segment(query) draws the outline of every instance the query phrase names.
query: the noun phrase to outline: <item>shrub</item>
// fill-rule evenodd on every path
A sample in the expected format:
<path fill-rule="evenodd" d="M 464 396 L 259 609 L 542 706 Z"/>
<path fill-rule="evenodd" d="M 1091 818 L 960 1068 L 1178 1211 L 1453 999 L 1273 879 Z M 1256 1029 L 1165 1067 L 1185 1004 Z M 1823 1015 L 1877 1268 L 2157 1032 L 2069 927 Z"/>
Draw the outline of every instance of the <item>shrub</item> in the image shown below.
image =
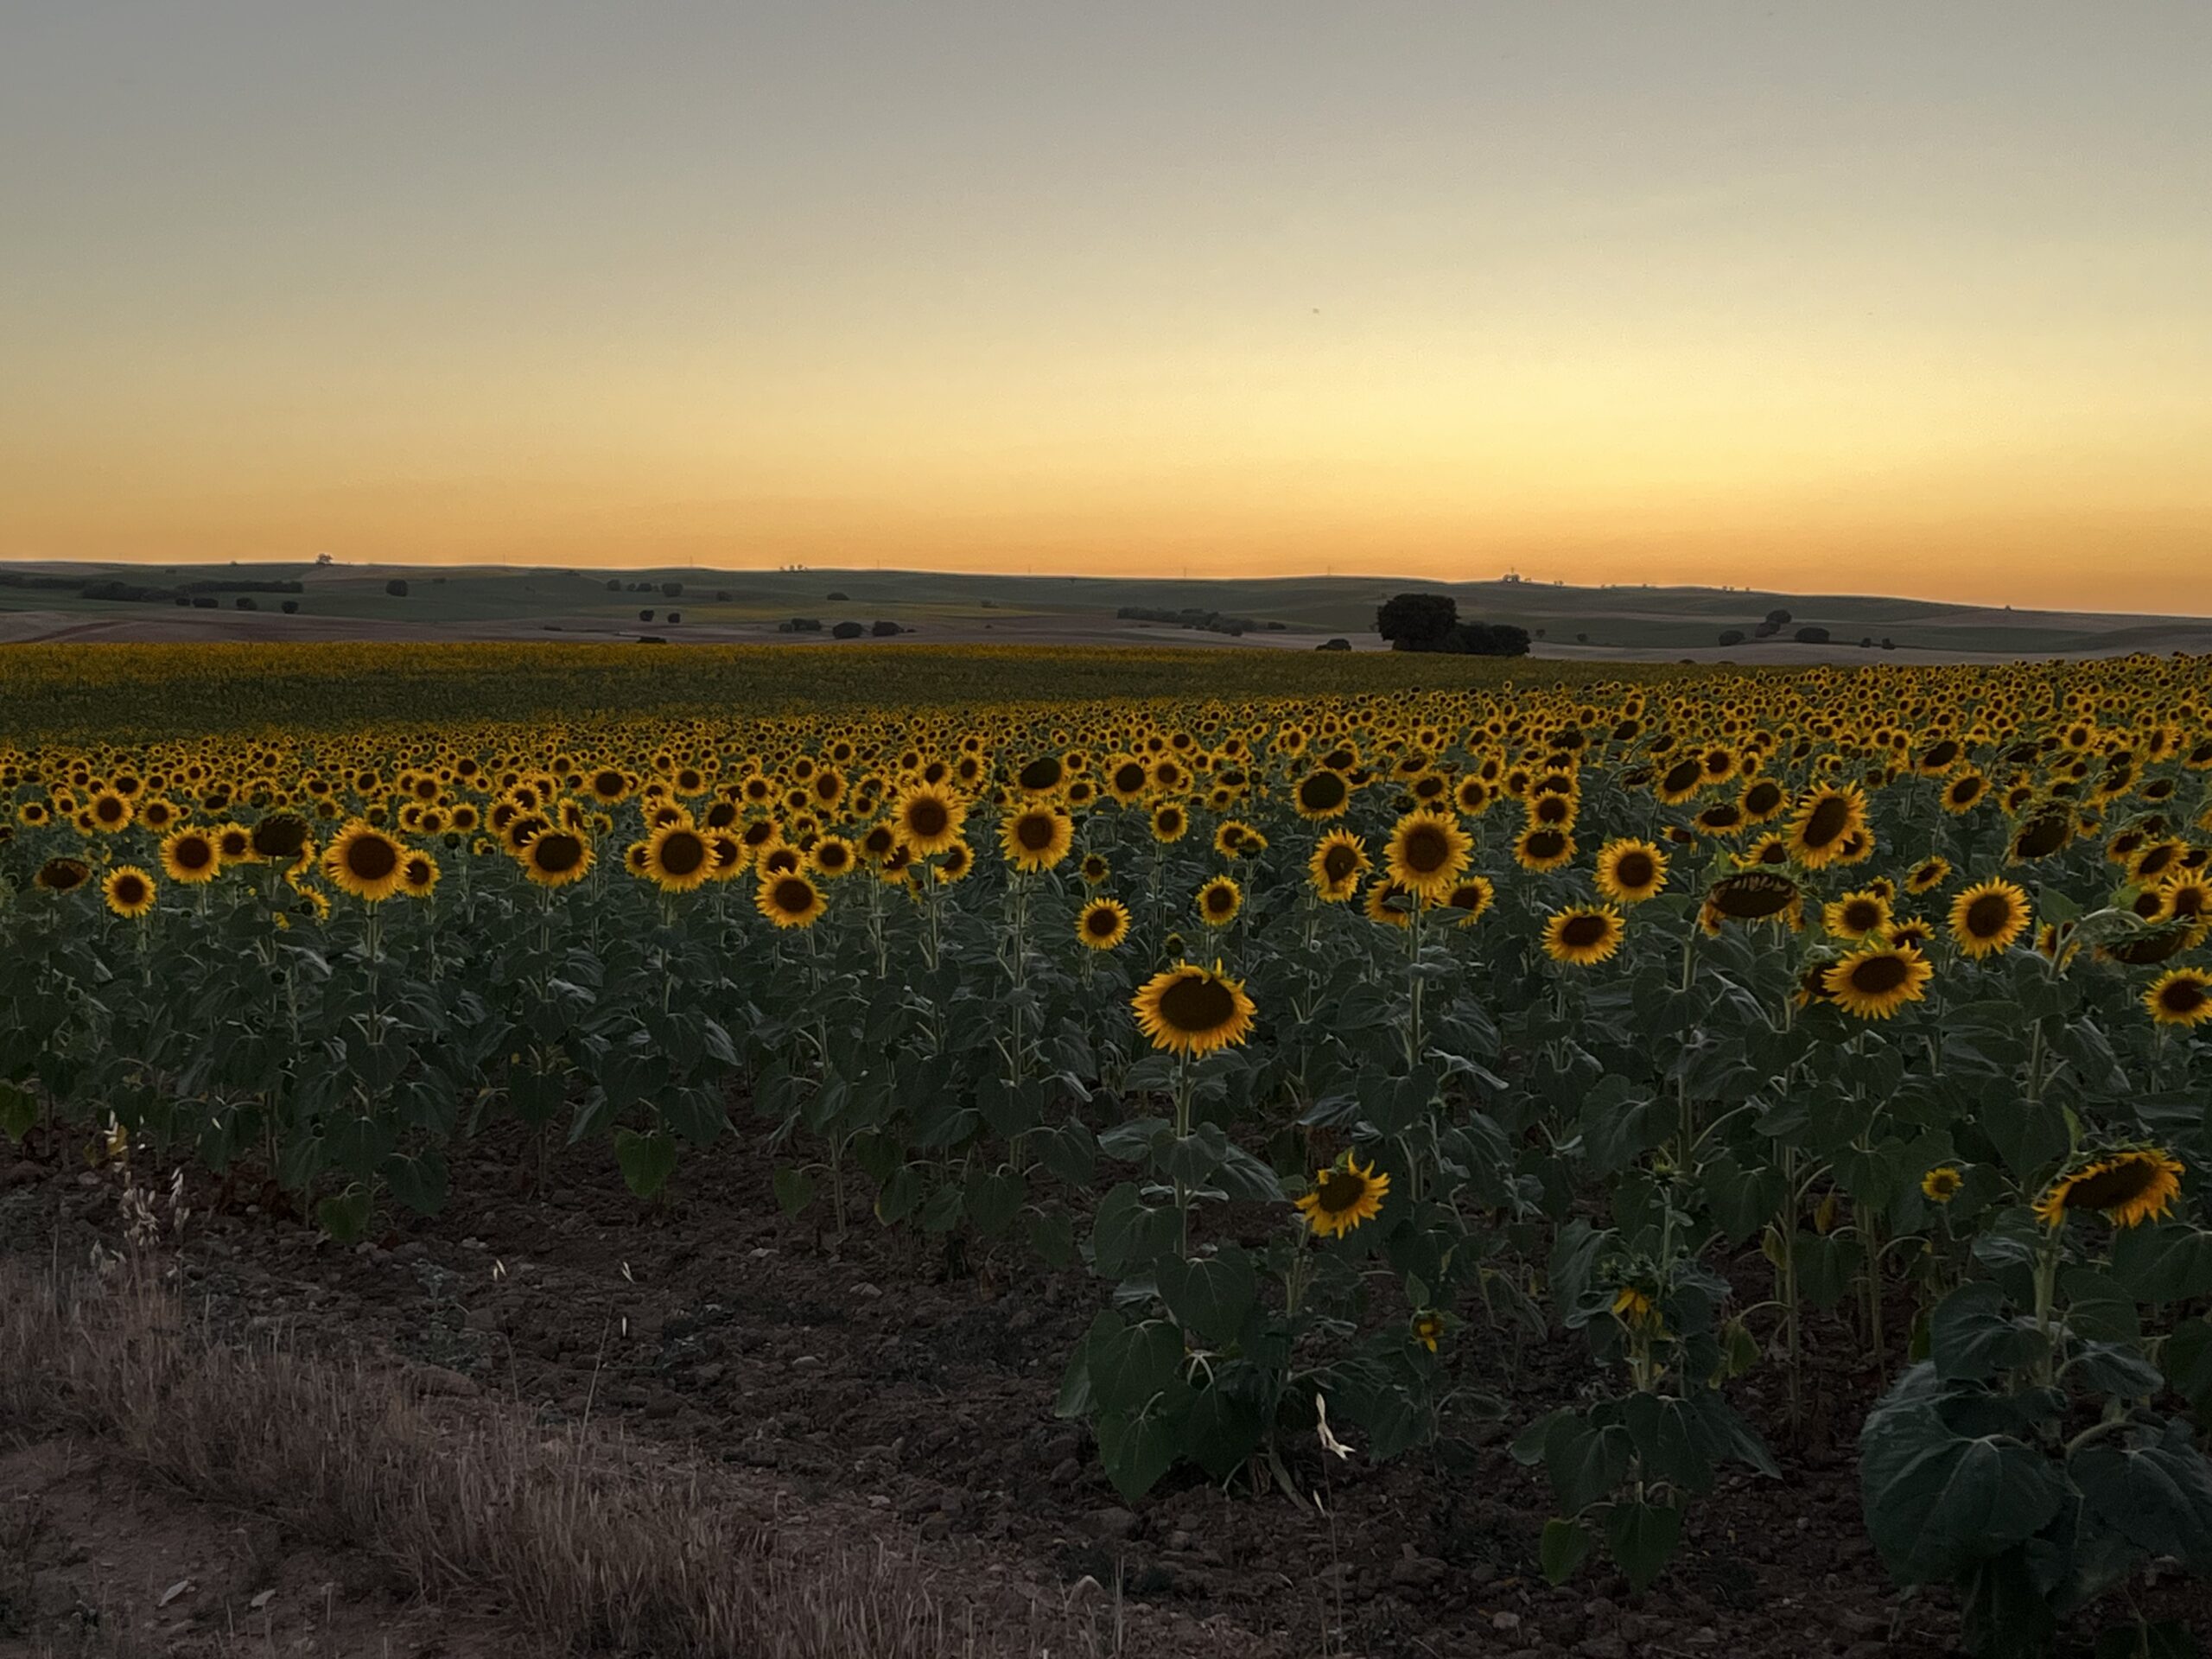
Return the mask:
<path fill-rule="evenodd" d="M 837 623 L 830 631 L 835 638 L 842 639 L 861 638 L 868 632 L 862 625 L 856 621 L 847 620 Z"/>
<path fill-rule="evenodd" d="M 407 597 L 410 592 L 410 583 L 404 579 L 395 578 L 388 581 L 385 584 L 385 590 L 387 595 L 394 597 Z"/>
<path fill-rule="evenodd" d="M 1723 647 L 1731 647 L 1739 645 L 1745 641 L 1745 636 L 1742 630 L 1729 629 L 1722 631 L 1718 638 L 1718 644 Z"/>

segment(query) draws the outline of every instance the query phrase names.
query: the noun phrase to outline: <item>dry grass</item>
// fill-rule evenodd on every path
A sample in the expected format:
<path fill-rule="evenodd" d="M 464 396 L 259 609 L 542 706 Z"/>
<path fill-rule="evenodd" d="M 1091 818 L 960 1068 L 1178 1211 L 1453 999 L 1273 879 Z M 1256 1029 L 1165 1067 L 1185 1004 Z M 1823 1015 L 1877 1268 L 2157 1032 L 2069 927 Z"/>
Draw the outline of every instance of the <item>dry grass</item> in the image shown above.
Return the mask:
<path fill-rule="evenodd" d="M 795 1659 L 938 1659 L 939 1656 L 1113 1652 L 1119 1642 L 1046 1606 L 953 1610 L 917 1564 L 881 1549 L 803 1551 L 774 1524 L 742 1514 L 695 1472 L 670 1471 L 601 1432 L 536 1427 L 513 1410 L 432 1395 L 406 1373 L 361 1363 L 332 1364 L 279 1344 L 248 1346 L 221 1341 L 195 1322 L 177 1294 L 127 1274 L 111 1283 L 0 1262 L 0 1424 L 86 1434 L 194 1497 L 270 1515 L 313 1539 L 369 1552 L 425 1597 L 493 1596 L 550 1649 Z"/>

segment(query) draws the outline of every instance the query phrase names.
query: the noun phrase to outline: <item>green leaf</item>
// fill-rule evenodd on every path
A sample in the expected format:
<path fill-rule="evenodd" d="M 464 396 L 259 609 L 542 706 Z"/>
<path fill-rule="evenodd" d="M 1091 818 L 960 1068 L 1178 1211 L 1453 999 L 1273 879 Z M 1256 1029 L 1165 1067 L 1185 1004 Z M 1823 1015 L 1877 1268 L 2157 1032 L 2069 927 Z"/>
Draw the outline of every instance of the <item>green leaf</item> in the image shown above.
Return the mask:
<path fill-rule="evenodd" d="M 31 1090 L 15 1084 L 0 1084 L 0 1133 L 4 1133 L 10 1140 L 21 1141 L 35 1124 L 37 1117 L 37 1103 Z"/>
<path fill-rule="evenodd" d="M 2161 1371 L 2131 1346 L 2095 1341 L 2086 1344 L 2064 1365 L 2062 1379 L 2090 1392 L 2121 1398 L 2147 1398 L 2160 1392 L 2165 1383 Z"/>
<path fill-rule="evenodd" d="M 1616 1504 L 1606 1516 L 1606 1541 L 1612 1558 L 1626 1575 L 1632 1592 L 1640 1593 L 1654 1580 L 1678 1547 L 1681 1529 L 1681 1512 L 1672 1507 L 1631 1501 Z"/>
<path fill-rule="evenodd" d="M 1166 1320 L 1153 1319 L 1112 1332 L 1095 1332 L 1090 1340 L 1088 1368 L 1092 1395 L 1100 1412 L 1126 1412 L 1138 1409 L 1176 1380 L 1185 1350 L 1180 1330 Z"/>
<path fill-rule="evenodd" d="M 372 1215 L 373 1196 L 367 1184 L 356 1182 L 337 1195 L 321 1199 L 315 1206 L 315 1218 L 324 1234 L 340 1244 L 358 1242 L 365 1234 Z"/>
<path fill-rule="evenodd" d="M 2047 1339 L 2031 1325 L 2004 1314 L 2005 1294 L 1994 1282 L 1975 1281 L 1955 1289 L 1934 1311 L 1930 1323 L 1930 1354 L 1938 1376 L 1944 1381 L 1986 1381 L 2032 1363 L 2046 1351 Z"/>
<path fill-rule="evenodd" d="M 2065 1484 L 2049 1460 L 2018 1440 L 2005 1435 L 1966 1436 L 1953 1431 L 1923 1391 L 1906 1403 L 1893 1402 L 1919 1371 L 1917 1367 L 1869 1417 L 1861 1434 L 1860 1476 L 1867 1530 L 1893 1573 L 1904 1583 L 1941 1582 L 1959 1579 L 1976 1565 L 2034 1535 L 2056 1515 L 2065 1495 Z"/>
<path fill-rule="evenodd" d="M 1216 1385 L 1197 1390 L 1181 1425 L 1183 1453 L 1216 1481 L 1225 1481 L 1247 1462 L 1264 1438 L 1266 1424 L 1257 1403 L 1232 1393 L 1217 1380 Z"/>
<path fill-rule="evenodd" d="M 779 1206 L 786 1217 L 795 1218 L 808 1208 L 816 1195 L 817 1178 L 811 1171 L 796 1167 L 779 1166 L 772 1173 L 773 1190 Z"/>
<path fill-rule="evenodd" d="M 2184 1423 L 2168 1422 L 2156 1439 L 2128 1446 L 2107 1439 L 2084 1446 L 2069 1459 L 2068 1468 L 2090 1512 L 2151 1555 L 2177 1558 L 2200 1576 L 2212 1567 L 2212 1465 L 2193 1443 Z"/>
<path fill-rule="evenodd" d="M 1112 1188 L 1100 1203 L 1094 1221 L 1092 1237 L 1095 1269 L 1103 1276 L 1114 1281 L 1149 1268 L 1175 1245 L 1179 1221 L 1173 1211 L 1145 1205 L 1136 1184 L 1125 1182 Z"/>
<path fill-rule="evenodd" d="M 395 1154 L 386 1159 L 378 1172 L 397 1201 L 418 1215 L 433 1215 L 442 1208 L 448 1196 L 448 1170 L 443 1153 L 433 1146 L 414 1155 Z"/>
<path fill-rule="evenodd" d="M 1586 1527 L 1578 1520 L 1554 1517 L 1545 1522 L 1540 1546 L 1540 1565 L 1548 1581 L 1554 1586 L 1562 1585 L 1571 1577 L 1588 1554 L 1593 1541 Z"/>
<path fill-rule="evenodd" d="M 1064 1208 L 1056 1205 L 1030 1213 L 1027 1225 L 1030 1248 L 1046 1268 L 1057 1270 L 1068 1267 L 1075 1260 L 1074 1217 Z"/>
<path fill-rule="evenodd" d="M 2108 1628 L 2099 1635 L 2093 1651 L 2093 1659 L 2199 1659 L 2201 1650 L 2196 1638 L 2185 1626 L 2171 1620 L 2152 1623 L 2132 1623 Z"/>
<path fill-rule="evenodd" d="M 1626 1478 L 1634 1460 L 1634 1445 L 1627 1429 L 1618 1424 L 1592 1425 L 1573 1417 L 1554 1419 L 1546 1438 L 1543 1462 L 1561 1512 L 1573 1517 L 1609 1494 Z"/>
<path fill-rule="evenodd" d="M 874 1209 L 880 1222 L 893 1226 L 909 1217 L 920 1205 L 926 1192 L 921 1170 L 914 1165 L 902 1163 L 894 1169 L 882 1184 Z"/>
<path fill-rule="evenodd" d="M 1102 1459 L 1109 1479 L 1124 1500 L 1133 1501 L 1143 1496 L 1173 1467 L 1183 1446 L 1179 1420 L 1188 1401 L 1165 1394 L 1133 1411 L 1103 1414 L 1096 1427 Z M 1181 1395 L 1190 1392 L 1179 1383 L 1176 1386 Z"/>
<path fill-rule="evenodd" d="M 1156 1284 L 1168 1311 L 1180 1325 L 1217 1344 L 1227 1344 L 1235 1339 L 1257 1297 L 1258 1279 L 1248 1253 L 1240 1246 L 1228 1243 L 1214 1256 L 1185 1261 L 1172 1254 L 1161 1259 L 1156 1270 Z"/>
<path fill-rule="evenodd" d="M 675 1170 L 677 1154 L 674 1139 L 658 1129 L 645 1134 L 622 1128 L 614 1133 L 614 1149 L 625 1183 L 637 1198 L 651 1198 L 660 1191 Z"/>
<path fill-rule="evenodd" d="M 2212 1402 L 2212 1321 L 2196 1317 L 2179 1323 L 2166 1341 L 2161 1353 L 2162 1366 L 2175 1391 L 2189 1400 L 2202 1418 Z"/>
<path fill-rule="evenodd" d="M 969 1179 L 965 1196 L 967 1214 L 982 1237 L 995 1239 L 1008 1232 L 1018 1217 L 1027 1197 L 1027 1184 L 1020 1175 L 1007 1169 L 980 1173 Z"/>
<path fill-rule="evenodd" d="M 2177 1221 L 2121 1229 L 2115 1238 L 2110 1257 L 2110 1274 L 2119 1286 L 2139 1300 L 2158 1302 L 2178 1301 L 2212 1293 L 2212 1235 Z"/>

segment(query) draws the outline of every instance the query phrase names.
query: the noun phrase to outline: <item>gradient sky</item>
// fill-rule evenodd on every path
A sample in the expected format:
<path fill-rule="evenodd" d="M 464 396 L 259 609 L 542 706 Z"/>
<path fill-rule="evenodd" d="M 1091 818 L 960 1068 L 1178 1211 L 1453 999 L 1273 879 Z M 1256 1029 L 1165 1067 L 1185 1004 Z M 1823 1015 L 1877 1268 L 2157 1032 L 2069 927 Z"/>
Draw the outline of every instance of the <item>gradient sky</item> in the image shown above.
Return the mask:
<path fill-rule="evenodd" d="M 1135 573 L 1321 571 L 1705 582 L 2111 608 L 2198 609 L 2212 556 L 2212 4 L 1839 0 L 1808 4 L 1359 3 L 639 3 L 16 0 L 0 10 L 0 556 L 721 564 L 838 563 Z"/>

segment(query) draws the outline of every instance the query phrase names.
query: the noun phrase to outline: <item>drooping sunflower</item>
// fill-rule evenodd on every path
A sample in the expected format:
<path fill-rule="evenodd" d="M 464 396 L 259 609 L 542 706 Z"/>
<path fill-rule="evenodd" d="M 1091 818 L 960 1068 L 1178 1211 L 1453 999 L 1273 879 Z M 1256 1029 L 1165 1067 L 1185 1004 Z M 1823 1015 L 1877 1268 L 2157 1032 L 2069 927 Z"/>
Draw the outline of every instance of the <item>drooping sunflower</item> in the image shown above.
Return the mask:
<path fill-rule="evenodd" d="M 2195 968 L 2177 968 L 2164 972 L 2143 993 L 2142 1002 L 2154 1021 L 2161 1025 L 2189 1028 L 2212 1019 L 2212 975 Z"/>
<path fill-rule="evenodd" d="M 161 842 L 160 855 L 163 871 L 172 881 L 189 885 L 203 884 L 215 880 L 220 870 L 220 857 L 213 837 L 204 831 L 186 827 L 172 832 Z"/>
<path fill-rule="evenodd" d="M 1113 950 L 1124 942 L 1130 930 L 1130 913 L 1125 905 L 1109 897 L 1096 897 L 1086 903 L 1077 918 L 1076 931 L 1079 941 L 1090 949 L 1102 952 Z"/>
<path fill-rule="evenodd" d="M 1929 857 L 1914 867 L 1906 878 L 1905 886 L 1908 892 L 1916 894 L 1925 893 L 1942 885 L 1950 877 L 1952 867 L 1945 858 L 1938 855 Z"/>
<path fill-rule="evenodd" d="M 828 906 L 820 891 L 804 874 L 797 872 L 767 877 L 760 883 L 754 901 L 760 912 L 779 928 L 809 927 L 824 913 Z"/>
<path fill-rule="evenodd" d="M 1657 895 L 1666 885 L 1669 865 L 1668 855 L 1653 842 L 1638 839 L 1618 838 L 1604 844 L 1597 857 L 1596 884 L 1602 895 L 1618 903 L 1636 904 Z"/>
<path fill-rule="evenodd" d="M 1891 917 L 1891 903 L 1883 894 L 1869 888 L 1850 892 L 1824 906 L 1823 924 L 1829 935 L 1848 940 L 1859 940 L 1881 931 L 1887 926 Z"/>
<path fill-rule="evenodd" d="M 1862 1019 L 1888 1019 L 1907 1002 L 1922 1000 L 1934 969 L 1919 952 L 1879 943 L 1854 951 L 1827 969 L 1822 982 L 1828 994 L 1843 1010 Z"/>
<path fill-rule="evenodd" d="M 1710 911 L 1730 920 L 1762 921 L 1786 916 L 1802 903 L 1802 893 L 1798 884 L 1782 874 L 1762 869 L 1745 871 L 1722 878 L 1709 888 L 1705 903 Z"/>
<path fill-rule="evenodd" d="M 1471 874 L 1452 887 L 1443 901 L 1444 906 L 1459 913 L 1459 926 L 1472 926 L 1490 907 L 1495 898 L 1495 887 L 1487 878 L 1479 874 Z"/>
<path fill-rule="evenodd" d="M 1067 813 L 1048 805 L 1028 805 L 1004 818 L 999 827 L 1001 855 L 1017 871 L 1035 872 L 1054 868 L 1067 855 L 1073 841 L 1073 821 Z"/>
<path fill-rule="evenodd" d="M 154 879 L 149 872 L 138 867 L 127 865 L 115 868 L 108 873 L 102 884 L 103 895 L 108 908 L 119 918 L 136 918 L 143 917 L 156 906 L 156 893 Z"/>
<path fill-rule="evenodd" d="M 2177 1195 L 2184 1166 L 2158 1147 L 2133 1147 L 2077 1165 L 2056 1179 L 2034 1206 L 2037 1218 L 2054 1230 L 2062 1227 L 2072 1211 L 2099 1211 L 2117 1228 L 2129 1229 L 2166 1214 Z"/>
<path fill-rule="evenodd" d="M 715 858 L 706 838 L 688 823 L 681 820 L 656 828 L 645 842 L 644 874 L 663 892 L 673 893 L 693 891 L 704 885 L 714 873 Z"/>
<path fill-rule="evenodd" d="M 1212 878 L 1201 887 L 1196 896 L 1196 907 L 1202 919 L 1210 926 L 1221 927 L 1234 920 L 1243 906 L 1243 892 L 1234 879 L 1224 875 Z"/>
<path fill-rule="evenodd" d="M 1365 1222 L 1376 1217 L 1389 1191 L 1391 1177 L 1358 1161 L 1348 1152 L 1332 1167 L 1317 1172 L 1311 1189 L 1294 1201 L 1312 1232 L 1325 1238 L 1345 1236 Z"/>
<path fill-rule="evenodd" d="M 2031 913 L 2027 893 L 2014 884 L 1993 879 L 1969 887 L 1958 893 L 1949 912 L 1949 931 L 1957 947 L 1967 957 L 1979 958 L 2000 953 L 2010 947 L 2029 925 Z"/>
<path fill-rule="evenodd" d="M 323 857 L 324 874 L 334 885 L 357 899 L 375 903 L 397 893 L 402 884 L 401 866 L 404 849 L 398 842 L 363 819 L 355 818 L 344 826 Z"/>
<path fill-rule="evenodd" d="M 401 891 L 411 898 L 424 899 L 431 894 L 441 877 L 440 868 L 431 854 L 417 849 L 410 849 L 403 859 L 401 868 Z"/>
<path fill-rule="evenodd" d="M 276 812 L 264 817 L 253 824 L 248 836 L 253 857 L 289 867 L 299 860 L 307 847 L 312 829 L 307 819 L 294 812 Z"/>
<path fill-rule="evenodd" d="M 1325 902 L 1341 902 L 1350 898 L 1371 864 L 1359 837 L 1349 830 L 1337 830 L 1325 834 L 1316 846 L 1307 865 L 1309 880 L 1316 894 Z"/>
<path fill-rule="evenodd" d="M 1546 955 L 1560 963 L 1586 967 L 1607 959 L 1619 950 L 1625 931 L 1620 913 L 1610 906 L 1573 906 L 1551 915 L 1546 919 L 1541 943 Z"/>
<path fill-rule="evenodd" d="M 965 804 L 950 791 L 939 784 L 916 784 L 904 791 L 893 804 L 892 819 L 895 834 L 916 857 L 923 857 L 944 850 L 959 838 L 966 812 Z"/>
<path fill-rule="evenodd" d="M 1239 981 L 1227 977 L 1217 962 L 1211 969 L 1185 962 L 1153 976 L 1135 994 L 1131 1003 L 1140 1028 L 1155 1048 L 1198 1058 L 1224 1046 L 1243 1043 L 1252 1026 L 1255 1008 Z"/>
<path fill-rule="evenodd" d="M 1806 868 L 1818 870 L 1834 861 L 1848 849 L 1853 834 L 1866 830 L 1866 801 L 1863 792 L 1854 785 L 1826 785 L 1814 789 L 1802 798 L 1790 820 L 1789 842 L 1792 858 Z"/>
<path fill-rule="evenodd" d="M 594 845 L 587 836 L 565 830 L 550 830 L 536 835 L 518 854 L 524 876 L 533 884 L 551 889 L 581 881 L 588 876 L 594 861 Z"/>
<path fill-rule="evenodd" d="M 39 890 L 54 893 L 69 892 L 83 886 L 91 879 L 92 872 L 90 866 L 81 861 L 66 857 L 53 857 L 44 861 L 34 876 L 34 886 Z"/>
<path fill-rule="evenodd" d="M 2011 840 L 2008 858 L 2014 863 L 2035 861 L 2055 855 L 2071 843 L 2079 824 L 2073 809 L 2063 802 L 2052 802 L 2031 814 L 2024 814 Z"/>

